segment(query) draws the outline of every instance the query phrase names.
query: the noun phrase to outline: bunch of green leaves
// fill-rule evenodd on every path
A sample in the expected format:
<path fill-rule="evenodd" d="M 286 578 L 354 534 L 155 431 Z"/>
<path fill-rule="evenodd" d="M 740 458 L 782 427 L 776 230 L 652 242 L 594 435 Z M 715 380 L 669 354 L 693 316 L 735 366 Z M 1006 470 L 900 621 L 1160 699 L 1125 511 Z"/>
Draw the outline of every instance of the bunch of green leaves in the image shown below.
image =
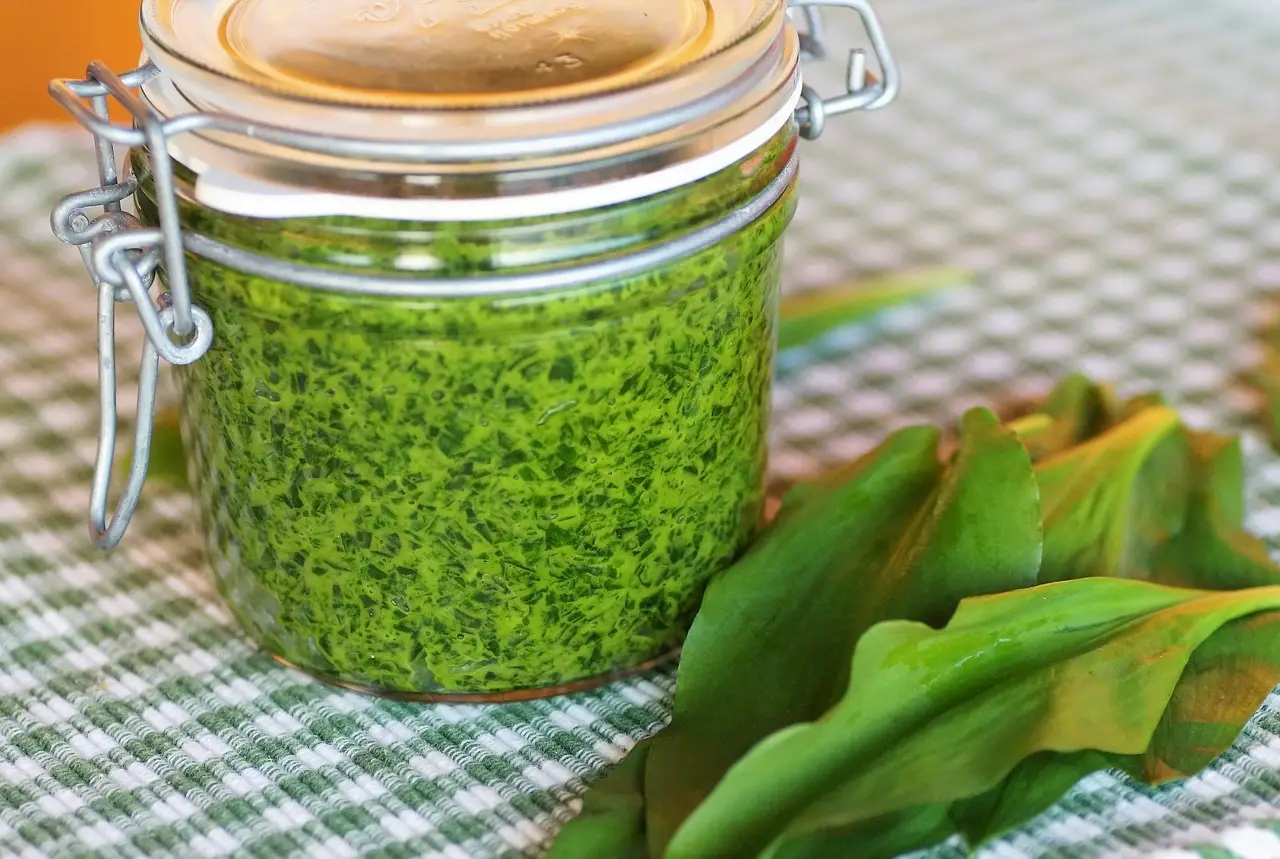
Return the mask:
<path fill-rule="evenodd" d="M 1280 570 L 1242 526 L 1242 457 L 1236 441 L 1190 431 L 1157 395 L 1121 402 L 1106 388 L 1072 376 L 1032 414 L 1004 424 L 984 409 L 963 418 L 954 454 L 940 458 L 937 429 L 903 429 L 841 472 L 791 492 L 777 519 L 745 558 L 712 581 L 684 648 L 671 727 L 645 742 L 586 796 L 583 814 L 552 844 L 551 859 L 888 858 L 961 834 L 974 846 L 1026 822 L 1091 771 L 1116 768 L 1150 784 L 1185 777 L 1207 766 L 1232 740 L 1280 678 Z"/>

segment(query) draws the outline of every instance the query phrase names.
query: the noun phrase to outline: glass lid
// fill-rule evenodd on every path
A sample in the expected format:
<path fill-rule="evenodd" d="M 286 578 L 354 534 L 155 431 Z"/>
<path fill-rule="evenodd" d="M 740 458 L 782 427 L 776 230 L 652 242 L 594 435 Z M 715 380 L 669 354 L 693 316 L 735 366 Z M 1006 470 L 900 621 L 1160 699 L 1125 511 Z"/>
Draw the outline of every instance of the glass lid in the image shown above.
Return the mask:
<path fill-rule="evenodd" d="M 661 80 L 737 45 L 776 19 L 782 0 L 144 0 L 141 19 L 150 54 L 163 66 L 165 57 L 195 66 L 206 72 L 287 97 L 334 105 L 429 110 L 515 106 L 598 96 Z"/>

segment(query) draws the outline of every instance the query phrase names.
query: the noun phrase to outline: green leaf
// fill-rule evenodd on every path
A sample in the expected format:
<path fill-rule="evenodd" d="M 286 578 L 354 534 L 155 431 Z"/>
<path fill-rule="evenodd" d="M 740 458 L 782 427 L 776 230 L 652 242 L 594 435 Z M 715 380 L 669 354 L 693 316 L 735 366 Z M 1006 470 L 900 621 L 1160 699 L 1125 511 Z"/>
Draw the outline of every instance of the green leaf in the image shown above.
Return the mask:
<path fill-rule="evenodd" d="M 668 859 L 736 859 L 763 854 L 790 859 L 818 855 L 809 844 L 841 841 L 849 857 L 872 856 L 846 836 L 868 821 L 908 809 L 979 796 L 998 787 L 1023 760 L 1042 752 L 1073 753 L 1089 749 L 1119 755 L 1141 755 L 1149 748 L 1184 670 L 1196 649 L 1230 621 L 1280 608 L 1280 588 L 1211 592 L 1177 589 L 1136 581 L 1092 577 L 967 601 L 941 632 L 913 622 L 887 622 L 874 627 L 857 643 L 847 695 L 823 720 L 778 731 L 741 759 L 674 836 Z"/>
<path fill-rule="evenodd" d="M 1112 424 L 1120 423 L 1129 419 L 1145 409 L 1164 407 L 1169 405 L 1164 395 L 1157 392 L 1149 392 L 1131 398 L 1123 403 L 1115 414 Z"/>
<path fill-rule="evenodd" d="M 782 302 L 779 330 L 779 349 L 788 349 L 806 345 L 837 328 L 863 321 L 891 307 L 938 293 L 942 290 L 967 282 L 970 278 L 966 273 L 952 269 L 937 269 L 909 275 L 902 275 L 883 280 L 846 284 L 831 288 L 811 291 L 785 297 Z"/>
<path fill-rule="evenodd" d="M 1158 727 L 1153 742 L 1140 761 L 1141 776 L 1152 785 L 1195 775 L 1234 743 L 1245 723 L 1252 717 L 1277 684 L 1280 673 L 1280 614 L 1268 611 L 1228 623 L 1196 650 Z"/>
<path fill-rule="evenodd" d="M 768 853 L 769 859 L 797 856 L 806 859 L 850 859 L 854 857 L 898 857 L 937 844 L 954 834 L 955 827 L 946 804 L 926 804 L 849 826 L 843 830 L 838 838 L 832 838 L 820 833 L 813 836 L 799 836 Z"/>
<path fill-rule="evenodd" d="M 1049 809 L 1085 777 L 1095 772 L 1132 766 L 1132 756 L 1110 755 L 1091 750 L 1072 753 L 1044 752 L 1033 755 L 1020 763 L 999 785 L 985 793 L 956 802 L 950 807 L 949 820 L 971 847 L 977 847 L 1014 829 Z"/>
<path fill-rule="evenodd" d="M 1050 582 L 1089 576 L 1151 578 L 1155 548 L 1179 532 L 1187 518 L 1193 473 L 1189 442 L 1176 412 L 1164 406 L 1148 407 L 1077 446 L 1049 456 L 1036 465 L 1045 530 L 1044 559 L 1039 581 Z"/>
<path fill-rule="evenodd" d="M 1187 432 L 1192 474 L 1192 487 L 1189 493 L 1186 519 L 1182 530 L 1155 550 L 1150 564 L 1152 580 L 1171 585 L 1212 589 L 1231 589 L 1280 584 L 1280 567 L 1271 561 L 1265 545 L 1244 530 L 1244 462 L 1238 440 L 1210 434 Z"/>
<path fill-rule="evenodd" d="M 1075 378 L 1058 389 L 1042 411 L 1010 425 L 1036 457 L 1046 532 L 1042 582 L 1096 575 L 1142 578 L 1169 585 L 1213 589 L 1252 587 L 1280 583 L 1280 570 L 1270 561 L 1265 546 L 1243 530 L 1243 460 L 1237 440 L 1185 430 L 1176 414 L 1156 395 L 1139 396 L 1115 408 L 1107 406 L 1104 390 Z"/>
<path fill-rule="evenodd" d="M 1014 829 L 1047 810 L 1084 777 L 1102 770 L 1119 770 L 1153 785 L 1191 776 L 1202 770 L 1234 743 L 1244 725 L 1271 692 L 1280 674 L 1280 613 L 1267 612 L 1229 622 L 1197 648 L 1180 679 L 1145 754 L 1139 755 L 1108 754 L 1090 750 L 1071 753 L 1044 752 L 1029 757 L 992 791 L 952 804 L 948 815 L 951 825 L 975 848 Z M 839 856 L 856 836 L 858 855 L 881 856 L 897 855 L 938 843 L 952 833 L 944 826 L 930 832 L 912 827 L 913 814 L 921 812 L 936 822 L 939 805 L 933 805 L 879 819 L 879 826 L 894 829 L 895 848 L 883 851 L 866 836 L 878 827 L 866 824 L 861 833 L 809 840 L 816 850 L 808 856 Z"/>
<path fill-rule="evenodd" d="M 1270 613 L 1231 622 L 1197 649 L 1179 683 L 1146 754 L 1135 757 L 1088 752 L 1071 755 L 1042 754 L 1025 762 L 999 787 L 986 796 L 957 804 L 951 811 L 958 827 L 974 845 L 1005 832 L 1047 808 L 1083 776 L 1101 769 L 1121 769 L 1152 784 L 1195 774 L 1228 748 L 1280 677 L 1280 622 Z M 1244 531 L 1243 460 L 1238 440 L 1185 431 L 1192 475 L 1185 522 L 1179 532 L 1155 548 L 1149 570 L 1150 580 L 1166 585 L 1210 589 L 1234 589 L 1280 584 L 1280 569 L 1270 559 L 1263 543 Z M 1133 399 L 1115 411 L 1113 421 L 1128 420 L 1145 409 L 1162 407 L 1163 398 L 1149 395 Z M 1079 535 L 1084 542 L 1097 537 L 1086 533 Z"/>
<path fill-rule="evenodd" d="M 1033 462 L 1037 463 L 1051 455 L 1060 453 L 1103 432 L 1110 426 L 1119 407 L 1110 388 L 1094 384 L 1083 375 L 1075 374 L 1064 379 L 1034 413 L 1010 422 L 1008 426 L 1020 439 L 1027 448 Z"/>
<path fill-rule="evenodd" d="M 661 856 L 669 838 L 736 760 L 771 732 L 818 717 L 838 700 L 845 687 L 854 644 L 863 632 L 882 619 L 904 618 L 944 623 L 962 598 L 1034 585 L 1040 552 L 1040 524 L 1036 485 L 1024 447 L 986 410 L 975 410 L 964 418 L 959 452 L 945 470 L 936 459 L 937 432 L 919 429 L 901 431 L 832 482 L 793 493 L 771 532 L 748 557 L 712 582 L 685 644 L 678 680 L 673 724 L 652 743 L 646 772 L 647 829 L 651 856 Z"/>
<path fill-rule="evenodd" d="M 1264 424 L 1272 447 L 1280 452 L 1280 341 L 1280 332 L 1272 330 L 1268 335 L 1261 365 L 1247 374 L 1249 379 L 1262 395 Z"/>
<path fill-rule="evenodd" d="M 956 803 L 951 809 L 950 818 L 972 847 L 1007 833 L 1049 808 L 1084 777 L 1100 770 L 1116 769 L 1153 785 L 1199 773 L 1235 742 L 1242 728 L 1274 688 L 1280 673 L 1280 613 L 1266 612 L 1228 622 L 1196 649 L 1181 677 L 1148 747 L 1142 755 L 1123 755 L 1086 751 L 1068 754 L 1042 753 L 1025 760 L 996 788 L 986 794 Z"/>
<path fill-rule="evenodd" d="M 179 412 L 175 409 L 163 409 L 156 412 L 148 470 L 148 479 L 187 489 L 188 483 L 186 459 L 179 424 Z M 128 473 L 132 462 L 132 450 L 121 456 L 116 469 L 117 473 Z"/>
<path fill-rule="evenodd" d="M 840 697 L 857 633 L 852 624 L 862 594 L 863 578 L 893 553 L 892 536 L 902 532 L 936 487 L 943 468 L 936 455 L 938 432 L 925 428 L 902 431 L 856 463 L 851 472 L 823 485 L 806 487 L 791 494 L 769 533 L 746 558 L 711 583 L 683 648 L 672 724 L 653 742 L 646 779 L 651 856 L 661 856 L 665 843 L 690 811 L 707 795 L 726 770 L 759 739 L 782 727 L 820 714 Z M 750 679 L 743 677 L 742 666 L 750 666 Z"/>
<path fill-rule="evenodd" d="M 647 741 L 638 744 L 624 760 L 586 794 L 581 814 L 567 825 L 553 843 L 547 859 L 646 859 L 647 850 L 644 839 L 644 803 L 642 789 L 649 745 Z"/>
<path fill-rule="evenodd" d="M 1045 754 L 1029 759 L 990 795 L 957 804 L 951 811 L 957 826 L 974 845 L 1005 832 L 1047 808 L 1082 777 L 1101 769 L 1121 769 L 1152 784 L 1195 774 L 1228 748 L 1280 677 L 1280 622 L 1270 613 L 1231 622 L 1207 641 L 1194 654 L 1175 691 L 1147 752 L 1141 756 L 1104 755 L 1094 752 L 1067 755 Z M 1238 440 L 1184 430 L 1192 478 L 1183 526 L 1176 534 L 1154 547 L 1148 572 L 1150 580 L 1166 585 L 1210 589 L 1234 589 L 1280 584 L 1280 568 L 1271 561 L 1264 545 L 1243 530 L 1243 460 Z M 1113 421 L 1131 419 L 1146 409 L 1163 407 L 1163 398 L 1149 394 L 1129 401 L 1114 413 Z M 1097 537 L 1086 532 L 1077 536 L 1086 542 Z"/>

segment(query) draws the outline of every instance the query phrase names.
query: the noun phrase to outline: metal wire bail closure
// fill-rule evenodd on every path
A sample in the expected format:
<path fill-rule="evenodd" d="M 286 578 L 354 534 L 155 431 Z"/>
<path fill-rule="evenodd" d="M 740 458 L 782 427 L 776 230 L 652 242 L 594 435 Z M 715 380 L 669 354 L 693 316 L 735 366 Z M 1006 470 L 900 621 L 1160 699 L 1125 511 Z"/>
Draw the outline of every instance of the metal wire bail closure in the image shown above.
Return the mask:
<path fill-rule="evenodd" d="M 788 6 L 801 13 L 806 24 L 806 32 L 802 34 L 802 48 L 809 57 L 820 58 L 826 55 L 825 36 L 820 7 L 844 8 L 857 13 L 870 41 L 880 72 L 879 80 L 868 72 L 867 53 L 861 49 L 850 50 L 846 78 L 846 92 L 839 96 L 824 99 L 812 87 L 804 86 L 802 93 L 803 103 L 797 112 L 801 135 L 808 140 L 817 139 L 823 132 L 828 118 L 862 110 L 877 110 L 891 103 L 897 96 L 900 85 L 900 74 L 883 29 L 870 0 L 788 0 Z"/>
<path fill-rule="evenodd" d="M 120 542 L 139 503 L 148 468 L 153 429 L 160 357 L 173 364 L 188 364 L 205 355 L 213 341 L 213 323 L 205 311 L 191 302 L 164 122 L 131 91 L 154 76 L 154 68 L 138 69 L 121 78 L 98 63 L 90 64 L 86 81 L 55 81 L 51 93 L 95 134 L 100 187 L 64 197 L 50 216 L 53 231 L 62 241 L 79 247 L 85 265 L 99 292 L 98 327 L 100 427 L 89 513 L 90 537 L 102 549 L 114 548 Z M 116 303 L 133 302 L 147 334 L 141 361 L 132 465 L 115 512 L 108 513 L 118 422 L 115 334 Z M 162 230 L 142 229 L 136 218 L 122 211 L 121 204 L 136 190 L 133 180 L 121 181 L 116 164 L 115 144 L 148 145 L 155 174 Z M 125 106 L 134 120 L 133 127 L 112 126 L 108 113 L 108 96 Z M 149 291 L 161 260 L 165 266 L 170 292 L 154 302 Z M 91 112 L 82 102 L 88 98 Z"/>
<path fill-rule="evenodd" d="M 322 289 L 393 294 L 408 283 L 350 282 L 327 271 L 302 271 L 282 261 L 260 260 L 182 231 L 168 139 L 191 132 L 214 131 L 251 137 L 297 151 L 391 160 L 454 160 L 468 153 L 428 141 L 406 144 L 310 134 L 218 113 L 192 113 L 165 120 L 135 92 L 161 73 L 152 63 L 119 76 L 97 61 L 89 65 L 85 80 L 54 80 L 49 93 L 95 137 L 100 186 L 64 197 L 50 216 L 54 233 L 65 243 L 77 246 L 98 292 L 100 428 L 90 505 L 90 533 L 95 544 L 107 550 L 119 544 L 139 503 L 149 466 L 160 358 L 175 365 L 191 364 L 207 353 L 215 337 L 211 317 L 191 300 L 185 254 L 189 252 L 247 271 L 260 262 L 266 275 Z M 807 86 L 796 114 L 802 136 L 811 140 L 821 135 L 828 117 L 883 107 L 897 96 L 899 73 L 870 0 L 787 0 L 803 21 L 802 50 L 807 58 L 818 59 L 827 53 L 819 7 L 839 7 L 858 12 L 883 76 L 878 80 L 868 72 L 865 51 L 851 50 L 845 94 L 827 100 Z M 115 511 L 109 513 L 109 497 L 118 427 L 115 328 L 116 304 L 131 301 L 145 329 L 131 468 Z M 136 182 L 118 176 L 116 153 L 116 146 L 147 148 L 151 163 L 160 228 L 145 228 L 120 205 L 136 191 Z M 109 98 L 123 106 L 132 119 L 129 125 L 113 124 L 108 111 Z M 506 286 L 534 290 L 544 286 L 538 276 L 514 276 Z M 153 300 L 150 288 L 162 263 L 169 292 Z M 726 230 L 751 213 L 744 209 L 715 227 Z M 785 188 L 795 174 L 794 160 L 773 189 Z M 544 144 L 560 146 L 573 143 L 572 135 L 562 140 L 552 135 Z M 603 277 L 588 265 L 573 275 Z M 674 243 L 655 252 L 677 254 L 684 250 Z M 443 294 L 451 288 L 447 283 L 430 284 Z M 642 253 L 628 263 L 645 263 Z M 629 133 L 626 128 L 615 128 L 613 135 Z M 767 193 L 751 205 L 767 202 Z M 468 282 L 466 295 L 478 285 Z M 486 290 L 501 286 L 484 282 Z"/>

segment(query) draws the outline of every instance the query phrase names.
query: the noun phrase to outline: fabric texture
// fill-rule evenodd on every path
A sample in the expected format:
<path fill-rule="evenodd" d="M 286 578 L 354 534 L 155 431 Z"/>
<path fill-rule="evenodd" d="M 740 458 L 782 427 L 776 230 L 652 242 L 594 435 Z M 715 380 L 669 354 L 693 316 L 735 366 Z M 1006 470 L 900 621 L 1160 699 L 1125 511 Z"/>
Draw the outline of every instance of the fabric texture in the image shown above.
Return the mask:
<path fill-rule="evenodd" d="M 1002 405 L 1040 395 L 1072 369 L 1116 382 L 1122 393 L 1164 389 L 1194 426 L 1244 434 L 1249 467 L 1249 526 L 1280 552 L 1280 460 L 1262 443 L 1255 397 L 1239 377 L 1258 360 L 1257 332 L 1272 319 L 1267 289 L 1280 286 L 1280 98 L 1280 5 L 1266 1 L 881 0 L 881 11 L 907 80 L 900 102 L 877 114 L 832 120 L 824 139 L 804 147 L 803 205 L 789 236 L 788 289 L 801 290 L 878 272 L 943 265 L 967 268 L 973 284 L 781 358 L 772 462 L 779 477 L 799 477 L 862 452 L 897 426 L 924 421 L 950 423 L 973 404 Z M 329 689 L 269 662 L 241 639 L 206 578 L 189 497 L 153 482 L 122 548 L 106 555 L 90 546 L 84 520 L 96 433 L 95 298 L 75 252 L 51 238 L 47 212 L 62 194 L 95 185 L 89 141 L 78 132 L 34 128 L 0 140 L 0 727 L 0 855 L 27 857 L 537 857 L 577 807 L 585 787 L 667 719 L 674 676 L 669 669 L 594 692 L 542 702 L 494 707 L 418 706 L 373 700 Z M 1109 774 L 1090 777 L 1041 819 L 981 852 L 983 857 L 1280 857 L 1280 698 L 1273 696 L 1229 752 L 1198 779 L 1147 791 Z M 137 324 L 120 324 L 120 367 L 131 372 L 142 343 Z M 836 10 L 828 18 L 833 42 L 851 29 Z M 828 92 L 839 76 L 825 67 L 811 81 Z M 929 856 L 962 856 L 959 845 L 946 845 Z"/>

